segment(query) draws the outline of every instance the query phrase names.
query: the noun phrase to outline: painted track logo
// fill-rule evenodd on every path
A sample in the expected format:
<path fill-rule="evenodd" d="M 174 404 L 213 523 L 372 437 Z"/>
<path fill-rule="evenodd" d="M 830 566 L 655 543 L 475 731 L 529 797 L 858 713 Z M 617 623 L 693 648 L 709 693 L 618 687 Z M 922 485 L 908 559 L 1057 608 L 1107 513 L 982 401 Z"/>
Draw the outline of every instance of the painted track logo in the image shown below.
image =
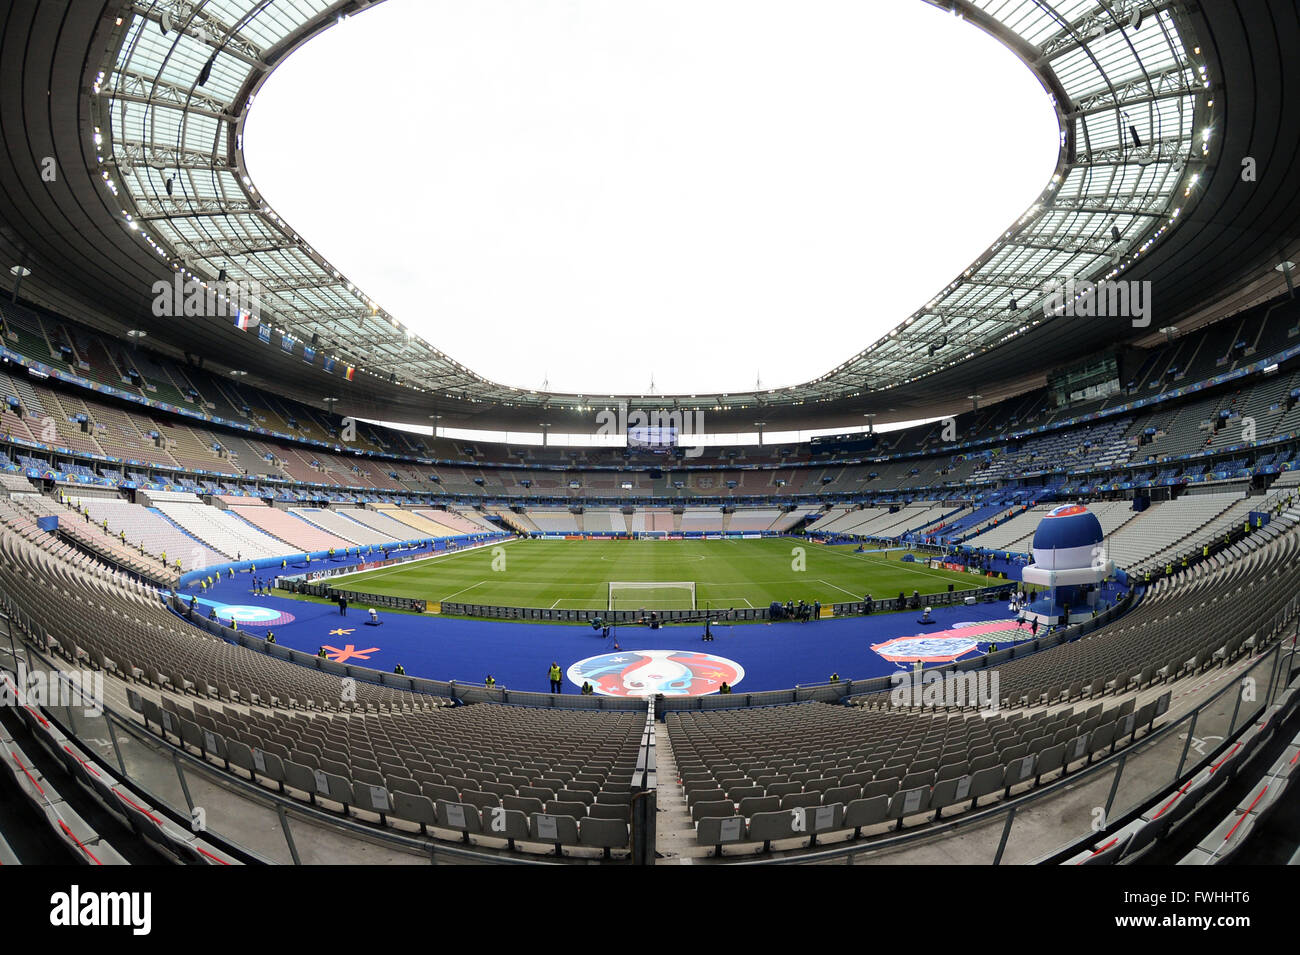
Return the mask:
<path fill-rule="evenodd" d="M 591 683 L 596 693 L 609 696 L 646 697 L 658 694 L 677 696 L 695 696 L 715 693 L 724 681 L 733 687 L 744 678 L 744 668 L 734 661 L 710 654 L 693 651 L 656 649 L 613 652 L 587 658 L 571 665 L 567 672 L 569 681 L 580 688 L 584 681 Z"/>
<path fill-rule="evenodd" d="M 281 626 L 290 623 L 296 619 L 295 615 L 280 610 L 252 605 L 227 604 L 209 600 L 199 599 L 196 604 L 205 608 L 215 608 L 218 619 L 224 621 L 235 619 L 242 625 L 263 627 Z"/>
<path fill-rule="evenodd" d="M 1027 630 L 1022 637 L 1017 633 L 1015 620 L 958 622 L 949 629 L 935 633 L 896 637 L 870 646 L 874 652 L 892 663 L 910 663 L 919 661 L 927 663 L 948 663 L 978 649 L 981 643 L 987 643 L 990 639 L 1007 644 L 1030 637 Z"/>
<path fill-rule="evenodd" d="M 882 643 L 872 645 L 871 649 L 882 657 L 892 662 L 911 662 L 920 661 L 928 663 L 950 662 L 978 648 L 978 641 L 970 637 L 947 637 L 935 635 L 933 636 L 913 636 L 893 638 Z"/>

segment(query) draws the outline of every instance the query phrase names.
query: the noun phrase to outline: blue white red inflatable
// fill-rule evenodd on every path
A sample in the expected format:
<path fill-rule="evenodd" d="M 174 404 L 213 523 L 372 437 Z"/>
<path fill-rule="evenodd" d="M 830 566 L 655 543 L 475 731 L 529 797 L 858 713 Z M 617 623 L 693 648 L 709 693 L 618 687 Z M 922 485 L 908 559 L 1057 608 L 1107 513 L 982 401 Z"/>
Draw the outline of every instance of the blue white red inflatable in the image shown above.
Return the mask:
<path fill-rule="evenodd" d="M 1032 545 L 1034 564 L 1045 570 L 1062 570 L 1088 568 L 1094 566 L 1103 552 L 1104 533 L 1098 518 L 1083 505 L 1067 504 L 1053 509 L 1040 522 L 1034 534 Z"/>

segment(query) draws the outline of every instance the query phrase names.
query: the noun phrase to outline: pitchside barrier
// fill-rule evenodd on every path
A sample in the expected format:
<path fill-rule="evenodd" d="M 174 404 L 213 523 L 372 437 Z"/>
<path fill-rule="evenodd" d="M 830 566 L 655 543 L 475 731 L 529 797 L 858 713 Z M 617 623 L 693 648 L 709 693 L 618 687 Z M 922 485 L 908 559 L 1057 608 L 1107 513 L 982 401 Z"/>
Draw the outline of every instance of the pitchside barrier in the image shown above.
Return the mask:
<path fill-rule="evenodd" d="M 920 610 L 928 606 L 933 607 L 965 603 L 969 597 L 977 602 L 994 600 L 1004 595 L 1008 598 L 1016 588 L 1012 582 L 1003 582 L 992 586 L 911 596 L 886 598 L 873 598 L 873 612 L 912 609 Z M 864 614 L 866 610 L 865 600 L 832 605 L 836 616 L 851 616 Z"/>
<path fill-rule="evenodd" d="M 725 608 L 668 610 L 655 608 L 630 610 L 532 608 L 452 602 L 442 602 L 440 612 L 447 615 L 547 622 L 587 622 L 596 617 L 609 624 L 637 624 L 647 618 L 652 609 L 662 623 L 676 623 L 737 621 L 744 622 L 769 620 L 769 608 Z M 1009 597 L 1015 585 L 1009 582 L 1003 582 L 995 586 L 912 596 L 873 599 L 873 613 L 961 604 L 971 599 L 977 602 Z M 866 609 L 863 601 L 832 604 L 831 608 L 835 617 L 862 615 Z M 371 598 L 361 593 L 357 598 L 362 603 Z"/>
<path fill-rule="evenodd" d="M 442 602 L 440 613 L 447 615 L 530 621 L 587 623 L 598 616 L 606 624 L 636 624 L 647 618 L 651 610 L 606 610 L 602 608 L 571 609 L 531 608 Z M 671 610 L 655 609 L 654 612 L 661 623 L 688 623 L 692 622 L 755 621 L 767 619 L 767 608 L 737 608 L 733 610 L 723 608 L 710 610 Z"/>
<path fill-rule="evenodd" d="M 426 600 L 396 596 L 373 594 L 335 588 L 323 583 L 300 580 L 281 579 L 277 579 L 277 585 L 295 594 L 313 596 L 336 602 L 340 597 L 346 598 L 351 605 L 361 607 L 372 607 L 378 609 L 398 610 L 422 613 L 427 610 Z"/>

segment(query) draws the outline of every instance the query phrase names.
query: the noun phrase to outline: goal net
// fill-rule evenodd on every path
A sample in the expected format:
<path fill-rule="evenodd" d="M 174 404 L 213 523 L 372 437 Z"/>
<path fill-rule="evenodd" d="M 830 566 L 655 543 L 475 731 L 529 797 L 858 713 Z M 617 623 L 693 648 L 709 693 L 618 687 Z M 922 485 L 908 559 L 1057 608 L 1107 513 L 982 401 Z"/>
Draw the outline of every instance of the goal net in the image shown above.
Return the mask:
<path fill-rule="evenodd" d="M 692 610 L 696 609 L 696 582 L 663 582 L 659 581 L 625 582 L 609 581 L 608 610 Z"/>

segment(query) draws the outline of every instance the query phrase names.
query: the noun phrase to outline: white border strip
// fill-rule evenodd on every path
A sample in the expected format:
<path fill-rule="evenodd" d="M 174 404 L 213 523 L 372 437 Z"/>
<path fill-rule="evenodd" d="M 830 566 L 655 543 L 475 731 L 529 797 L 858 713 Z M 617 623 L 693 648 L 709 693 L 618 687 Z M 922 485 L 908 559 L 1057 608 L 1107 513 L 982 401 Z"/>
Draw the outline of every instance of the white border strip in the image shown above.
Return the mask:
<path fill-rule="evenodd" d="M 417 557 L 386 567 L 351 571 L 322 578 L 322 581 L 339 581 L 362 574 L 373 574 L 380 577 L 385 571 L 394 571 L 403 570 L 418 563 L 449 559 L 487 547 L 494 546 L 502 546 L 523 539 L 518 537 L 512 537 L 505 540 L 488 541 L 469 547 L 461 548 L 453 552 L 445 552 Z"/>

